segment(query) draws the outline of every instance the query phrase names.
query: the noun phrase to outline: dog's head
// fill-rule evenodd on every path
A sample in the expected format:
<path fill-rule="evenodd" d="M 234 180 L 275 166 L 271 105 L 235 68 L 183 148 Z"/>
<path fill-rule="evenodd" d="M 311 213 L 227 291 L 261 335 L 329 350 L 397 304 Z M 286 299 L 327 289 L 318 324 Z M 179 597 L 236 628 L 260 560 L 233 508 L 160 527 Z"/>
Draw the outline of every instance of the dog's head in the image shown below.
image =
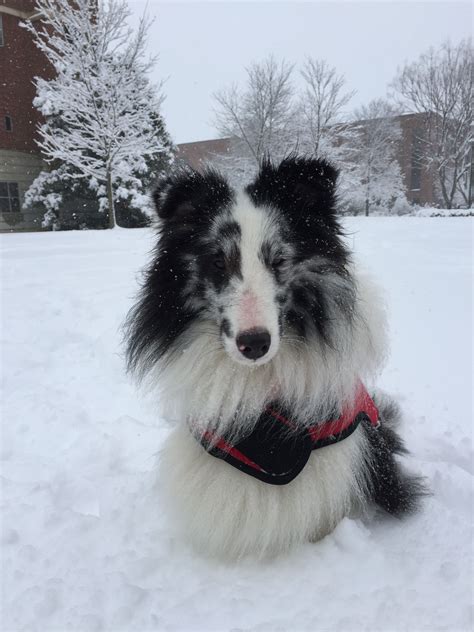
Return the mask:
<path fill-rule="evenodd" d="M 335 215 L 335 190 L 337 171 L 322 160 L 289 157 L 276 167 L 269 161 L 264 162 L 255 180 L 241 192 L 234 192 L 223 177 L 211 170 L 202 174 L 188 170 L 177 172 L 156 189 L 154 199 L 160 221 L 160 236 L 155 259 L 149 271 L 141 302 L 132 314 L 129 353 L 131 364 L 149 365 L 176 347 L 181 336 L 198 320 L 215 345 L 216 341 L 234 362 L 251 367 L 268 363 L 278 354 L 283 338 L 297 343 L 312 337 L 330 346 L 334 321 L 342 317 L 350 317 L 353 299 L 352 285 L 347 271 L 348 253 L 342 242 L 340 227 Z"/>

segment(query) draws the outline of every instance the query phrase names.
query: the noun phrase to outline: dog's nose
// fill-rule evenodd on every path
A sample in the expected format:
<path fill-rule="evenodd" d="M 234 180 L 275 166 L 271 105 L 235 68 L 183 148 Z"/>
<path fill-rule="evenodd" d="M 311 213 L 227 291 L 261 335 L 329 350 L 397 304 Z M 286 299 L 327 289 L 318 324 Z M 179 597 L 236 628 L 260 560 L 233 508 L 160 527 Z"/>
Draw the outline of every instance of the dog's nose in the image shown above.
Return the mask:
<path fill-rule="evenodd" d="M 271 341 L 271 337 L 268 331 L 261 329 L 253 329 L 255 330 L 244 331 L 237 336 L 236 343 L 239 350 L 246 358 L 255 360 L 265 355 L 269 350 Z"/>

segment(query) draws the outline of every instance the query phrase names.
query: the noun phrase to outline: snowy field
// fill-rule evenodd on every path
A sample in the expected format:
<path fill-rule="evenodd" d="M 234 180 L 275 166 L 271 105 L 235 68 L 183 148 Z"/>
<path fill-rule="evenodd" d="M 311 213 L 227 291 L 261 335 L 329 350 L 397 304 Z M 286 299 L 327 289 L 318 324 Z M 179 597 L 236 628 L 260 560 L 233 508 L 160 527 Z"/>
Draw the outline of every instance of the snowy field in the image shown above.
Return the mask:
<path fill-rule="evenodd" d="M 287 556 L 260 565 L 249 561 L 230 566 L 204 559 L 175 538 L 160 508 L 154 473 L 160 447 L 170 428 L 157 416 L 151 403 L 144 403 L 124 374 L 119 328 L 130 304 L 152 239 L 149 230 L 1 235 L 2 326 L 1 331 L 3 384 L 1 453 L 2 631 L 161 632 L 213 631 L 256 632 L 343 631 L 417 632 L 423 630 L 467 631 L 472 629 L 472 541 L 473 481 L 471 331 L 472 308 L 472 219 L 353 218 L 346 221 L 354 248 L 386 289 L 391 321 L 392 354 L 380 385 L 396 395 L 406 414 L 404 433 L 413 453 L 407 466 L 426 476 L 434 494 L 426 500 L 423 512 L 402 523 L 389 519 L 368 523 L 346 519 L 319 544 L 308 544 Z"/>

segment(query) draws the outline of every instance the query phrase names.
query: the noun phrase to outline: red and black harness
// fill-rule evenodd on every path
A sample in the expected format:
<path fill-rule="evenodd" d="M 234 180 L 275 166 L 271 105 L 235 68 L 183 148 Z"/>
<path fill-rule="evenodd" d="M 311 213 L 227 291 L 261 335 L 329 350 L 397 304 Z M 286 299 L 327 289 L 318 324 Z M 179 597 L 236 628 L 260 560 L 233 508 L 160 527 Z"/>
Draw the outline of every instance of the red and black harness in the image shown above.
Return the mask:
<path fill-rule="evenodd" d="M 224 438 L 211 431 L 207 431 L 196 438 L 209 454 L 266 483 L 277 485 L 284 485 L 295 479 L 305 466 L 312 451 L 342 441 L 353 433 L 362 420 L 377 428 L 379 424 L 379 416 L 377 408 L 364 386 L 360 383 L 354 405 L 344 410 L 339 417 L 307 427 L 301 428 L 291 420 L 291 416 L 276 403 L 269 405 L 259 418 L 254 429 L 248 436 L 233 445 Z"/>

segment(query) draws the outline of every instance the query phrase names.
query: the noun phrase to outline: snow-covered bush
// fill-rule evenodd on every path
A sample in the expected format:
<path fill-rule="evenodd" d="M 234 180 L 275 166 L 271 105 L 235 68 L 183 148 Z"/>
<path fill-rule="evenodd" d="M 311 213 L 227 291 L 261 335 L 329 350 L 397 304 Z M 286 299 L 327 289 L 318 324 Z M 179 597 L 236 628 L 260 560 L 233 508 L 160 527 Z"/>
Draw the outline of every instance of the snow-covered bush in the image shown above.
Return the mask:
<path fill-rule="evenodd" d="M 414 214 L 418 217 L 470 217 L 474 216 L 474 209 L 463 208 L 453 209 L 443 209 L 432 207 L 423 207 L 417 209 Z"/>
<path fill-rule="evenodd" d="M 396 215 L 408 215 L 413 214 L 414 209 L 412 205 L 408 201 L 405 195 L 397 197 L 394 202 L 391 210 L 391 214 Z"/>

